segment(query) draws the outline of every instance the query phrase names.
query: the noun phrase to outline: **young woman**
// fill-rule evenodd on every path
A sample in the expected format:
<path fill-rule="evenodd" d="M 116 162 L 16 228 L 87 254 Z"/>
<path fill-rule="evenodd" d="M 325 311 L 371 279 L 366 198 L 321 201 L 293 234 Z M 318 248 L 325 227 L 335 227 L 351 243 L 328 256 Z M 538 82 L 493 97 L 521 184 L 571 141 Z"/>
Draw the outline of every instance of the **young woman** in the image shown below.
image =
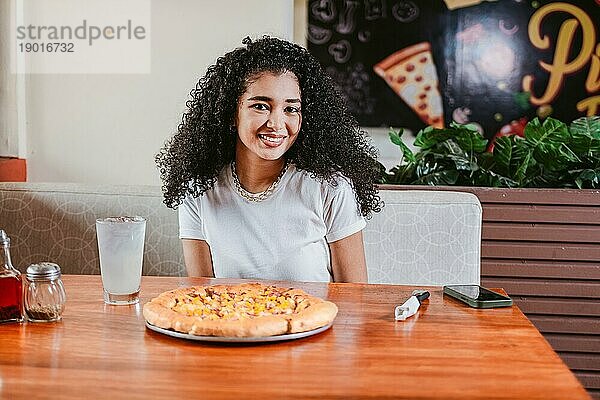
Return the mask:
<path fill-rule="evenodd" d="M 381 203 L 374 185 L 378 172 L 376 152 L 347 110 L 341 97 L 316 60 L 302 47 L 276 38 L 264 37 L 258 40 L 244 39 L 244 45 L 218 58 L 196 85 L 178 130 L 156 157 L 161 174 L 166 206 L 179 208 L 180 236 L 182 240 L 187 271 L 190 276 L 206 276 L 308 281 L 367 282 L 367 276 L 362 235 L 366 217 L 380 210 Z"/>

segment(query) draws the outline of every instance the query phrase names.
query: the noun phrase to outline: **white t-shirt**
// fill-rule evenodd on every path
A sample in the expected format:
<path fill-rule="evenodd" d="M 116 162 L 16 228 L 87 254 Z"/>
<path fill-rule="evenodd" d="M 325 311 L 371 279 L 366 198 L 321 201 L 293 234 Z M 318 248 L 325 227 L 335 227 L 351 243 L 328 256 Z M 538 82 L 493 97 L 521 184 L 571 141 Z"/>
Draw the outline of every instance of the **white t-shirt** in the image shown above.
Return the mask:
<path fill-rule="evenodd" d="M 230 166 L 224 168 L 213 187 L 197 198 L 187 195 L 179 209 L 180 238 L 205 240 L 210 248 L 215 276 L 220 277 L 301 281 L 332 281 L 332 273 L 328 243 L 342 239 L 363 229 L 367 225 L 359 210 L 354 193 L 348 180 L 340 176 L 337 186 L 311 178 L 309 173 L 290 164 L 277 187 L 268 198 L 260 202 L 251 202 L 241 197 L 235 189 Z"/>

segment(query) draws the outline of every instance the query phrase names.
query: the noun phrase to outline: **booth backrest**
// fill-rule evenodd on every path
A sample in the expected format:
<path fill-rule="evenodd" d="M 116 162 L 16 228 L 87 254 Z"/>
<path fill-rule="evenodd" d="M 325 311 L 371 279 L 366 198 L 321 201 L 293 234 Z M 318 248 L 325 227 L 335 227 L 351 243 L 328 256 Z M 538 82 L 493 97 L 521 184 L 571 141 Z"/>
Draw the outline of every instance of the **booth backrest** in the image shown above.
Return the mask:
<path fill-rule="evenodd" d="M 380 196 L 385 204 L 382 212 L 376 214 L 368 221 L 364 234 L 365 249 L 370 283 L 381 283 L 441 286 L 447 284 L 480 284 L 480 263 L 482 207 L 477 197 L 469 193 L 442 191 L 398 190 L 380 190 Z"/>
<path fill-rule="evenodd" d="M 23 272 L 30 263 L 45 261 L 57 262 L 65 274 L 100 274 L 95 228 L 95 218 L 119 215 L 139 215 L 147 217 L 147 225 L 143 271 L 143 275 L 185 276 L 181 245 L 178 235 L 177 213 L 163 205 L 160 188 L 152 186 L 132 186 L 38 183 L 0 183 L 0 229 L 4 229 L 12 239 L 13 264 Z M 368 222 L 364 233 L 365 247 L 370 283 L 438 285 L 449 283 L 479 283 L 479 267 L 481 235 L 481 207 L 476 196 L 466 193 L 428 191 L 386 190 L 379 193 L 387 205 Z"/>
<path fill-rule="evenodd" d="M 181 244 L 178 235 L 177 212 L 168 208 L 163 204 L 160 188 L 152 186 L 134 186 L 37 183 L 0 183 L 0 228 L 5 230 L 10 237 L 13 261 L 16 267 L 22 271 L 31 263 L 42 261 L 57 262 L 65 274 L 100 274 L 95 224 L 96 218 L 123 215 L 139 215 L 147 218 L 143 275 L 185 276 Z"/>

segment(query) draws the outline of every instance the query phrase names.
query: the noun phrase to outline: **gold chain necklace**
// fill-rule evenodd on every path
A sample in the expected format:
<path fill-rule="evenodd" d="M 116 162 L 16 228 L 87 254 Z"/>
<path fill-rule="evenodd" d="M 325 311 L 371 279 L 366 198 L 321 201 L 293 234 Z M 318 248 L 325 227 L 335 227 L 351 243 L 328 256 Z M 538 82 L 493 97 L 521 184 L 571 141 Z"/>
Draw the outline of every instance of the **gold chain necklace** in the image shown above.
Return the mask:
<path fill-rule="evenodd" d="M 249 201 L 254 202 L 260 202 L 264 200 L 270 196 L 279 184 L 288 167 L 287 159 L 280 173 L 276 179 L 265 191 L 257 193 L 252 193 L 243 188 L 241 185 L 238 177 L 236 171 L 235 161 L 232 162 L 231 165 L 232 176 L 235 188 L 239 195 L 243 198 Z"/>

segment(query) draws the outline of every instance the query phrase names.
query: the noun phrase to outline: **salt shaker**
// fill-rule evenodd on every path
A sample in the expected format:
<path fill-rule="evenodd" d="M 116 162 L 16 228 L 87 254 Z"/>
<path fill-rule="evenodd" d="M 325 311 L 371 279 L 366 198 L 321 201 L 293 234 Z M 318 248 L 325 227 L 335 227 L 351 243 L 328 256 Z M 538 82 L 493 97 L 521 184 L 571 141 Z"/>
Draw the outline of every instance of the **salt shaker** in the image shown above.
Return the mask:
<path fill-rule="evenodd" d="M 61 319 L 66 300 L 66 295 L 62 281 L 60 268 L 57 264 L 48 262 L 42 262 L 37 264 L 33 264 L 28 267 L 26 271 L 25 280 L 24 301 L 25 311 L 29 321 L 38 322 L 46 322 L 57 321 Z"/>

